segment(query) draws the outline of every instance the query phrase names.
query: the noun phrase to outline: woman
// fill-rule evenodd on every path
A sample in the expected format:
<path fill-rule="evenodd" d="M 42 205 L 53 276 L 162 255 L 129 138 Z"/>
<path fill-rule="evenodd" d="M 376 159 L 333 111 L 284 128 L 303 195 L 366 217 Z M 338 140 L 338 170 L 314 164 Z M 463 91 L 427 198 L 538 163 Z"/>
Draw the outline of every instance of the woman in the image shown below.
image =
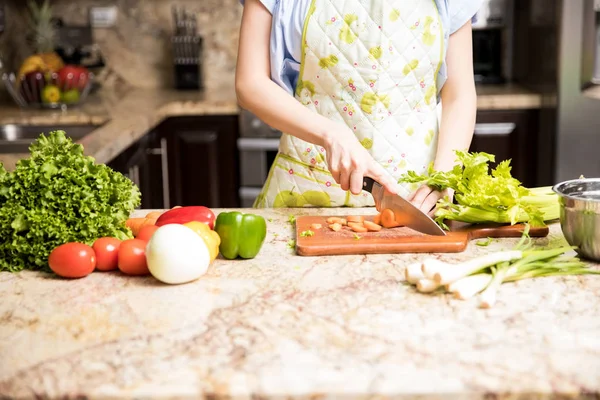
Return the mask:
<path fill-rule="evenodd" d="M 475 124 L 476 100 L 472 61 L 471 21 L 482 0 L 246 0 L 242 19 L 236 79 L 236 91 L 240 105 L 283 133 L 278 153 L 255 207 L 348 206 L 358 207 L 375 205 L 371 195 L 362 190 L 363 176 L 370 176 L 392 192 L 407 198 L 423 211 L 431 213 L 440 197 L 451 193 L 440 193 L 428 187 L 417 188 L 396 183 L 400 176 L 411 169 L 422 174 L 432 161 L 436 170 L 452 169 L 455 159 L 454 151 L 469 149 Z M 440 102 L 444 105 L 440 122 L 438 106 Z"/>

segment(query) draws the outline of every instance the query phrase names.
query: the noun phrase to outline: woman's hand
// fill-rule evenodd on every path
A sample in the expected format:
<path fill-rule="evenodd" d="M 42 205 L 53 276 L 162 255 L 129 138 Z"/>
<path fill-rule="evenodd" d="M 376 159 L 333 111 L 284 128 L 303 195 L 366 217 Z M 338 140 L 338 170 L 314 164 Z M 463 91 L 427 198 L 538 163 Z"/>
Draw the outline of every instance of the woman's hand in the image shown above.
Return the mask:
<path fill-rule="evenodd" d="M 446 189 L 441 191 L 436 190 L 427 185 L 423 185 L 416 191 L 410 195 L 407 199 L 409 201 L 423 212 L 432 217 L 434 216 L 436 204 L 441 198 L 448 197 L 448 201 L 452 201 L 454 192 L 450 189 Z"/>
<path fill-rule="evenodd" d="M 363 189 L 363 178 L 366 176 L 370 177 L 382 185 L 389 191 L 395 195 L 398 191 L 398 184 L 392 177 L 379 163 L 375 161 L 368 151 L 362 146 L 352 131 L 345 126 L 340 124 L 334 132 L 326 137 L 323 144 L 326 151 L 329 169 L 334 179 L 341 187 L 345 191 L 349 190 L 355 195 L 360 194 Z"/>

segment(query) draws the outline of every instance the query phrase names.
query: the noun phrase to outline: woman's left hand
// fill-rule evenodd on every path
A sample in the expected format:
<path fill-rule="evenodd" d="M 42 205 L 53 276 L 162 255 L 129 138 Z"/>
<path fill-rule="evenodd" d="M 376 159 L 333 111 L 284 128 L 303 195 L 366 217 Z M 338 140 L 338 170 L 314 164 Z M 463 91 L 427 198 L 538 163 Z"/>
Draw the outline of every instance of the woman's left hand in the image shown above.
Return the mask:
<path fill-rule="evenodd" d="M 454 192 L 450 189 L 446 189 L 441 191 L 436 190 L 427 185 L 423 185 L 418 190 L 414 192 L 406 199 L 412 203 L 412 204 L 431 217 L 435 216 L 434 215 L 436 205 L 439 199 L 446 197 L 448 197 L 449 201 L 452 201 Z"/>

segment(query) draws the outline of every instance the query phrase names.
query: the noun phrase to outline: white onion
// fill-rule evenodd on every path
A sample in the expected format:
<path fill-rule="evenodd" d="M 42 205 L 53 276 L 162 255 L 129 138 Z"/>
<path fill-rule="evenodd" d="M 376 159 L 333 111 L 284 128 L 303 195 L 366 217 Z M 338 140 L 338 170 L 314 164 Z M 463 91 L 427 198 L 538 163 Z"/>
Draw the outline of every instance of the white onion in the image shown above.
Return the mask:
<path fill-rule="evenodd" d="M 151 274 L 159 281 L 170 284 L 179 284 L 196 280 L 206 273 L 210 262 L 210 256 L 209 251 L 203 239 L 196 233 L 188 227 L 178 224 L 169 224 L 161 227 L 153 234 L 146 248 L 146 253 L 148 268 Z"/>

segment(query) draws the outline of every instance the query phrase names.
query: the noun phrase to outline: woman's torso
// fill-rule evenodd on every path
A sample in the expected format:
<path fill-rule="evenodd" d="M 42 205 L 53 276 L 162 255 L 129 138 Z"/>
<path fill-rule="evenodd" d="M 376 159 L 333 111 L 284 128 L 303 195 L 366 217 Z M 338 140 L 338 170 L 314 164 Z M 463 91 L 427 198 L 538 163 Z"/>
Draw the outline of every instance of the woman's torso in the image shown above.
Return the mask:
<path fill-rule="evenodd" d="M 271 79 L 291 94 L 295 91 L 299 74 L 302 49 L 302 33 L 310 5 L 313 0 L 260 0 L 271 13 L 273 17 L 270 46 L 271 50 Z M 446 49 L 449 36 L 462 26 L 474 16 L 483 0 L 396 0 L 391 2 L 407 2 L 434 1 L 437 7 L 442 24 L 444 36 L 444 49 Z M 446 64 L 443 62 L 436 78 L 437 82 L 438 94 L 447 78 Z"/>

